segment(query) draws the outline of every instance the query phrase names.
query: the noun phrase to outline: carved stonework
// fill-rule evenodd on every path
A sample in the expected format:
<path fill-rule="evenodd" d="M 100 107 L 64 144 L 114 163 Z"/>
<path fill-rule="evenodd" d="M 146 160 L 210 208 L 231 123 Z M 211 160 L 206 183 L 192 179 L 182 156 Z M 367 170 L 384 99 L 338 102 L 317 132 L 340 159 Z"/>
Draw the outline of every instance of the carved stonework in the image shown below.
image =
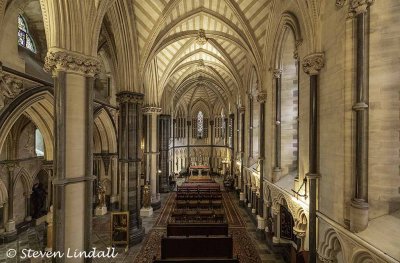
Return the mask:
<path fill-rule="evenodd" d="M 245 108 L 246 107 L 242 106 L 240 107 L 239 108 L 239 113 L 244 113 L 245 112 Z"/>
<path fill-rule="evenodd" d="M 208 40 L 205 35 L 205 31 L 202 29 L 201 28 L 198 32 L 198 37 L 197 35 L 196 41 L 198 45 L 202 46 L 206 44 Z"/>
<path fill-rule="evenodd" d="M 267 93 L 265 92 L 261 92 L 259 93 L 258 93 L 257 97 L 257 101 L 260 103 L 265 102 L 267 98 Z"/>
<path fill-rule="evenodd" d="M 100 61 L 96 58 L 73 52 L 64 50 L 50 50 L 47 54 L 45 60 L 44 71 L 51 72 L 55 70 L 70 71 L 82 73 L 88 75 L 97 75 L 100 71 L 101 65 Z"/>
<path fill-rule="evenodd" d="M 331 263 L 336 262 L 332 259 L 326 258 L 320 255 L 318 255 L 320 261 L 326 263 Z"/>
<path fill-rule="evenodd" d="M 276 80 L 277 79 L 281 78 L 282 72 L 282 70 L 280 69 L 276 69 L 274 70 L 273 71 L 273 76 Z"/>
<path fill-rule="evenodd" d="M 323 68 L 324 64 L 324 53 L 314 53 L 307 56 L 303 59 L 303 64 L 302 62 L 303 69 L 306 74 L 313 75 L 318 75 L 321 69 Z"/>
<path fill-rule="evenodd" d="M 116 95 L 117 97 L 117 102 L 121 104 L 127 103 L 131 103 L 142 104 L 144 99 L 144 94 L 132 92 L 122 91 L 124 92 L 121 92 Z"/>
<path fill-rule="evenodd" d="M 1 70 L 1 67 L 0 70 L 0 111 L 24 90 L 22 81 L 10 74 L 8 74 Z"/>
<path fill-rule="evenodd" d="M 343 7 L 346 1 L 347 0 L 336 0 L 336 7 L 340 8 Z"/>
<path fill-rule="evenodd" d="M 149 106 L 151 107 L 146 107 L 142 108 L 143 115 L 144 114 L 161 114 L 162 110 L 161 108 L 157 107 L 153 107 Z"/>
<path fill-rule="evenodd" d="M 371 6 L 374 2 L 374 0 L 351 0 L 350 5 L 350 12 L 356 15 L 363 13 L 366 13 L 370 5 Z"/>

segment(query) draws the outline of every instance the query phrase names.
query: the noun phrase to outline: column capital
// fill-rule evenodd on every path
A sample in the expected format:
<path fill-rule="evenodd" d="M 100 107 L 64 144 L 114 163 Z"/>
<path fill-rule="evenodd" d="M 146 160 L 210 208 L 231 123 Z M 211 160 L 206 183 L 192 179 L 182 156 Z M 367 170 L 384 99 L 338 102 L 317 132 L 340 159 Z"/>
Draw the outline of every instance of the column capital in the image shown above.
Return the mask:
<path fill-rule="evenodd" d="M 323 68 L 325 61 L 324 53 L 320 52 L 316 53 L 313 53 L 308 55 L 304 57 L 302 65 L 303 67 L 304 72 L 309 75 L 318 75 L 321 69 Z"/>
<path fill-rule="evenodd" d="M 143 115 L 144 114 L 157 114 L 155 115 L 161 114 L 162 110 L 160 107 L 148 106 L 146 106 L 142 108 Z"/>
<path fill-rule="evenodd" d="M 274 79 L 278 79 L 281 78 L 282 73 L 282 69 L 274 69 L 273 72 L 273 77 Z"/>
<path fill-rule="evenodd" d="M 239 107 L 238 111 L 239 109 L 239 113 L 244 113 L 245 111 L 245 106 L 240 106 L 242 107 Z"/>
<path fill-rule="evenodd" d="M 257 101 L 260 103 L 264 103 L 266 101 L 267 97 L 267 93 L 265 92 L 259 92 L 257 95 Z"/>
<path fill-rule="evenodd" d="M 44 70 L 48 72 L 61 71 L 73 72 L 82 74 L 90 76 L 93 76 L 99 73 L 101 67 L 101 63 L 97 58 L 79 53 L 59 48 L 51 48 L 48 52 L 46 56 L 45 61 Z"/>
<path fill-rule="evenodd" d="M 366 13 L 368 9 L 374 2 L 374 0 L 350 0 L 350 13 L 354 15 L 355 16 L 359 14 Z"/>
<path fill-rule="evenodd" d="M 117 98 L 117 102 L 121 103 L 119 104 L 128 103 L 137 103 L 142 104 L 144 100 L 144 94 L 140 93 L 133 92 L 127 91 L 123 91 L 116 94 Z"/>

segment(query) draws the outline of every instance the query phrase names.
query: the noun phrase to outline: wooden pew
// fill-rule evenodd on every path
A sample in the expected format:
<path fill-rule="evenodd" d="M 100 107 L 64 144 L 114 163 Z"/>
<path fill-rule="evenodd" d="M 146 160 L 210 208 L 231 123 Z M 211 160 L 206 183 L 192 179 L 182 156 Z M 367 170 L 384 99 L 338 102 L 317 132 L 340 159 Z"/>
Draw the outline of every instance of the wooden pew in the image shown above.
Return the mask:
<path fill-rule="evenodd" d="M 205 236 L 215 235 L 219 235 L 228 236 L 228 223 L 169 223 L 167 226 L 167 236 L 194 236 L 198 235 Z"/>
<path fill-rule="evenodd" d="M 182 259 L 201 258 L 203 259 L 208 258 L 233 259 L 233 241 L 231 236 L 205 237 L 195 237 L 162 237 L 161 244 L 161 259 Z"/>

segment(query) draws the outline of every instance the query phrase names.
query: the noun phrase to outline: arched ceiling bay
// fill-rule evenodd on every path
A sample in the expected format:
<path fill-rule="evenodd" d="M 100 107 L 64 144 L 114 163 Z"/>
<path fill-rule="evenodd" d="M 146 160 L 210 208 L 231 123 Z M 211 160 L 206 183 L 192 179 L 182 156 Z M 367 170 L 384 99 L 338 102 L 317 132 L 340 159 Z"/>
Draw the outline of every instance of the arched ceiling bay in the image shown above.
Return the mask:
<path fill-rule="evenodd" d="M 140 59 L 140 72 L 146 92 L 151 89 L 146 87 L 157 87 L 157 93 L 147 95 L 156 97 L 154 103 L 159 102 L 165 91 L 172 95 L 174 108 L 179 104 L 188 109 L 199 99 L 203 99 L 211 105 L 218 104 L 220 108 L 224 108 L 230 103 L 234 103 L 239 90 L 245 87 L 244 81 L 249 65 L 257 67 L 261 65 L 261 52 L 264 48 L 266 25 L 265 26 L 273 0 L 134 0 L 134 9 Z M 153 83 L 146 83 L 147 79 L 145 76 L 156 62 L 157 80 L 152 79 Z"/>

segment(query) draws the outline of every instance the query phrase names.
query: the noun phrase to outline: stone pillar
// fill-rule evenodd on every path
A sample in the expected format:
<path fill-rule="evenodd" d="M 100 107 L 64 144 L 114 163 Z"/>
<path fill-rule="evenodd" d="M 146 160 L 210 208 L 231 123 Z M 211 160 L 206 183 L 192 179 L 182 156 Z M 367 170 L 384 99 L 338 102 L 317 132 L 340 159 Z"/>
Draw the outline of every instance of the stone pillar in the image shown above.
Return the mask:
<path fill-rule="evenodd" d="M 51 204 L 52 206 L 53 190 L 53 183 L 52 185 L 53 177 L 53 162 L 51 161 L 43 161 L 42 168 L 47 172 L 48 178 L 47 192 L 46 205 L 46 211 L 49 211 Z"/>
<path fill-rule="evenodd" d="M 231 126 L 232 130 L 231 147 L 231 165 L 230 170 L 231 176 L 234 176 L 234 172 L 235 158 L 235 129 L 234 125 L 235 121 L 235 116 L 233 113 L 229 115 L 230 119 L 232 127 Z"/>
<path fill-rule="evenodd" d="M 132 92 L 124 91 L 117 94 L 117 100 L 119 103 L 120 112 L 119 117 L 118 141 L 119 149 L 119 167 L 121 178 L 121 201 L 120 206 L 122 211 L 129 211 L 129 247 L 141 242 L 145 234 L 145 230 L 142 226 L 142 221 L 139 214 L 139 210 L 141 205 L 141 189 L 140 180 L 142 156 L 141 141 L 142 143 L 142 107 L 144 94 Z"/>
<path fill-rule="evenodd" d="M 209 159 L 210 171 L 212 175 L 213 171 L 213 163 L 214 147 L 214 120 L 210 120 L 210 125 L 211 137 L 210 135 L 211 139 L 211 143 L 210 141 L 211 147 L 211 151 Z"/>
<path fill-rule="evenodd" d="M 30 222 L 32 220 L 31 213 L 31 200 L 30 198 L 32 193 L 30 190 L 29 192 L 24 194 L 26 201 L 25 200 L 26 208 L 26 216 L 24 220 L 27 222 Z"/>
<path fill-rule="evenodd" d="M 258 220 L 258 224 L 257 228 L 260 238 L 265 239 L 265 230 L 264 232 L 265 224 L 265 218 L 263 217 L 264 191 L 264 173 L 265 151 L 265 106 L 267 95 L 265 92 L 260 92 L 257 96 L 257 100 L 260 105 L 260 130 L 259 143 L 260 151 L 259 156 L 260 178 L 260 184 L 259 188 L 260 194 L 257 206 L 259 207 L 257 216 Z"/>
<path fill-rule="evenodd" d="M 172 138 L 172 161 L 173 159 L 172 166 L 172 171 L 174 178 L 175 176 L 175 169 L 179 170 L 178 169 L 177 164 L 178 162 L 175 157 L 175 146 L 176 128 L 176 120 L 174 117 L 173 121 Z"/>
<path fill-rule="evenodd" d="M 240 206 L 244 206 L 245 195 L 244 194 L 244 168 L 245 148 L 245 107 L 241 107 L 240 112 L 240 119 L 241 125 L 240 123 L 241 135 L 240 145 L 241 152 L 240 150 L 241 157 L 240 164 L 241 162 L 240 171 L 240 182 L 238 182 L 238 188 L 240 189 L 239 200 L 239 204 Z"/>
<path fill-rule="evenodd" d="M 118 210 L 119 206 L 119 191 L 118 193 L 120 179 L 119 181 L 118 166 L 118 156 L 114 154 L 111 158 L 111 181 L 112 185 L 110 201 L 110 211 L 114 211 Z"/>
<path fill-rule="evenodd" d="M 52 72 L 54 80 L 55 122 L 55 143 L 53 191 L 54 189 L 53 202 L 54 213 L 53 220 L 53 250 L 64 252 L 68 250 L 88 251 L 92 249 L 91 237 L 92 233 L 92 206 L 93 160 L 93 97 L 94 75 L 99 71 L 100 65 L 99 61 L 95 58 L 78 53 L 61 49 L 50 49 L 45 60 L 45 69 Z M 77 258 L 69 262 L 84 262 L 85 258 Z M 65 258 L 57 258 L 56 262 L 65 262 Z"/>
<path fill-rule="evenodd" d="M 169 192 L 169 162 L 168 158 L 169 146 L 170 134 L 170 130 L 171 124 L 170 126 L 171 115 L 159 115 L 159 134 L 158 138 L 159 142 L 159 170 L 161 171 L 160 176 L 160 192 L 165 193 Z"/>
<path fill-rule="evenodd" d="M 159 153 L 158 148 L 158 116 L 161 112 L 161 108 L 155 107 L 144 107 L 143 110 L 146 120 L 145 157 L 146 155 L 146 182 L 150 182 L 151 198 L 151 205 L 154 211 L 161 207 L 161 203 L 159 191 L 159 180 L 158 157 Z"/>
<path fill-rule="evenodd" d="M 190 158 L 190 146 L 191 130 L 191 121 L 188 120 L 187 123 L 187 163 L 188 161 L 187 166 L 187 170 L 189 173 L 189 168 L 191 163 Z"/>
<path fill-rule="evenodd" d="M 13 184 L 14 180 L 14 172 L 16 165 L 15 163 L 7 163 L 6 165 L 8 172 L 8 219 L 6 225 L 5 224 L 6 234 L 9 236 L 8 241 L 15 240 L 17 236 L 17 231 L 16 231 L 14 218 L 13 211 L 13 204 L 14 188 Z"/>
<path fill-rule="evenodd" d="M 303 69 L 306 74 L 310 75 L 310 86 L 309 127 L 309 171 L 306 175 L 309 182 L 309 256 L 309 263 L 316 263 L 317 257 L 316 249 L 317 231 L 316 213 L 317 207 L 317 182 L 320 175 L 318 169 L 318 85 L 318 75 L 324 64 L 324 53 L 314 53 L 305 57 L 303 61 Z"/>
<path fill-rule="evenodd" d="M 355 170 L 355 187 L 350 209 L 350 230 L 354 232 L 359 232 L 365 230 L 368 225 L 369 204 L 368 203 L 368 94 L 369 90 L 368 83 L 368 43 L 369 27 L 368 22 L 369 6 L 374 2 L 370 0 L 358 1 L 350 1 L 350 9 L 355 19 L 356 43 L 356 61 L 355 104 L 352 106 L 355 113 L 356 126 L 355 137 Z"/>
<path fill-rule="evenodd" d="M 280 179 L 281 171 L 281 79 L 282 71 L 281 69 L 277 69 L 273 71 L 273 75 L 275 82 L 275 148 L 275 161 L 273 171 L 273 182 L 275 182 Z"/>

